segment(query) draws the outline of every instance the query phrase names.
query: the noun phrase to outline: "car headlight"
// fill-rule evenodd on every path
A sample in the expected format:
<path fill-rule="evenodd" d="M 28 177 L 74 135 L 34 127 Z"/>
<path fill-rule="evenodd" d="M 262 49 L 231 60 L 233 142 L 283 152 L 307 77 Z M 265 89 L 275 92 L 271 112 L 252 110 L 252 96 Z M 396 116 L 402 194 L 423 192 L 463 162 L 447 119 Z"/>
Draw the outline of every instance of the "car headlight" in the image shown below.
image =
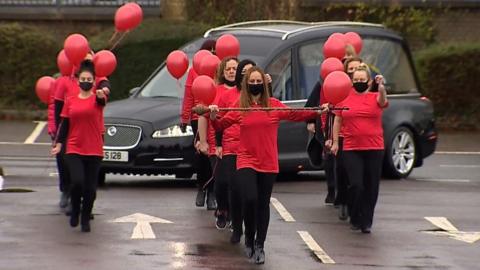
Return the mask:
<path fill-rule="evenodd" d="M 191 126 L 187 126 L 186 128 L 186 132 L 182 132 L 181 128 L 179 125 L 175 125 L 164 129 L 154 131 L 152 135 L 152 138 L 156 139 L 163 138 L 180 137 L 193 136 L 193 131 Z"/>

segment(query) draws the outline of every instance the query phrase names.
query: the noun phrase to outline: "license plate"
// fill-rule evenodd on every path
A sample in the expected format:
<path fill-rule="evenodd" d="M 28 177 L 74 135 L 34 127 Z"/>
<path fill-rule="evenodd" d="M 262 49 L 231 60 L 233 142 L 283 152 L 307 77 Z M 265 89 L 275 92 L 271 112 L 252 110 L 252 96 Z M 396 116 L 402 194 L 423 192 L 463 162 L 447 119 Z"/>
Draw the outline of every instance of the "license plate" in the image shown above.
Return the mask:
<path fill-rule="evenodd" d="M 128 152 L 126 151 L 104 151 L 104 156 L 103 161 L 107 161 L 124 162 L 128 162 Z"/>

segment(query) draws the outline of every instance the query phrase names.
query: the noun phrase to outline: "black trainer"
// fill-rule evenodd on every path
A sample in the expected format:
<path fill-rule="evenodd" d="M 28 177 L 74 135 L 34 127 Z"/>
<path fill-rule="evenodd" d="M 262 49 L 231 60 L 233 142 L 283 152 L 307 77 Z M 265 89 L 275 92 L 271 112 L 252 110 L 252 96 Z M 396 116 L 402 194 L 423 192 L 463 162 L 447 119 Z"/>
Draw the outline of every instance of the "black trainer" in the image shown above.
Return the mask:
<path fill-rule="evenodd" d="M 225 214 L 223 213 L 225 212 L 218 211 L 216 215 L 216 228 L 220 230 L 224 230 L 227 226 L 227 219 Z"/>
<path fill-rule="evenodd" d="M 264 264 L 265 262 L 265 256 L 264 247 L 260 245 L 256 245 L 255 247 L 254 256 L 254 263 L 257 264 Z"/>
<path fill-rule="evenodd" d="M 213 191 L 209 191 L 207 195 L 207 210 L 215 210 L 217 209 L 217 205 L 215 197 L 215 193 Z"/>
<path fill-rule="evenodd" d="M 370 234 L 371 232 L 371 228 L 369 227 L 363 227 L 362 229 L 361 227 L 361 232 L 365 234 Z"/>
<path fill-rule="evenodd" d="M 348 218 L 348 207 L 345 205 L 340 205 L 339 214 L 339 219 L 342 220 L 347 220 Z"/>
<path fill-rule="evenodd" d="M 335 199 L 335 194 L 331 192 L 328 192 L 328 193 L 325 199 L 325 204 L 330 205 L 332 205 L 334 203 Z"/>
<path fill-rule="evenodd" d="M 199 189 L 196 196 L 196 206 L 199 207 L 203 207 L 205 204 L 206 192 L 201 189 Z"/>
<path fill-rule="evenodd" d="M 79 214 L 71 213 L 70 216 L 70 226 L 73 227 L 77 227 L 79 223 Z"/>
<path fill-rule="evenodd" d="M 69 194 L 65 192 L 62 192 L 60 196 L 59 207 L 62 208 L 66 208 L 68 206 L 69 202 Z"/>
<path fill-rule="evenodd" d="M 254 248 L 251 246 L 245 246 L 245 253 L 248 259 L 252 259 L 254 255 Z"/>
<path fill-rule="evenodd" d="M 239 243 L 241 239 L 241 235 L 242 235 L 241 233 L 233 232 L 230 239 L 230 243 L 233 244 L 237 244 Z"/>
<path fill-rule="evenodd" d="M 90 222 L 88 221 L 86 222 L 81 224 L 81 231 L 84 232 L 89 232 L 91 231 Z"/>

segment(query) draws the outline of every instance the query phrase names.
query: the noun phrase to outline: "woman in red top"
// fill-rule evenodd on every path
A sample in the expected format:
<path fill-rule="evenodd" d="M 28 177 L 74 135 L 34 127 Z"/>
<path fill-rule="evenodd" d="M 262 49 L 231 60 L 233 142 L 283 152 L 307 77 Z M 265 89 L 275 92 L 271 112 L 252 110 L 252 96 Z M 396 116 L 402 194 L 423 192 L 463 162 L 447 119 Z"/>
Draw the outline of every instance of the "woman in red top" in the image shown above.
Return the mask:
<path fill-rule="evenodd" d="M 188 72 L 182 106 L 181 117 L 181 128 L 183 132 L 186 132 L 186 127 L 190 122 L 194 135 L 194 139 L 197 139 L 198 125 L 198 116 L 191 110 L 199 103 L 194 98 L 191 88 L 193 84 L 193 82 L 198 76 L 192 66 Z M 203 188 L 206 183 L 212 174 L 212 170 L 208 156 L 201 153 L 195 153 L 193 165 L 197 174 L 197 183 L 198 189 L 195 202 L 197 207 L 203 207 L 207 196 L 206 192 Z M 200 50 L 206 50 L 214 52 L 216 41 L 208 39 L 201 46 Z M 216 208 L 214 197 L 210 195 L 210 200 L 207 200 L 207 209 L 212 210 Z M 213 185 L 209 190 L 213 193 Z M 194 146 L 197 142 L 193 142 Z"/>
<path fill-rule="evenodd" d="M 217 120 L 218 106 L 210 105 L 211 112 L 210 116 L 216 129 L 223 130 L 234 124 L 238 124 L 240 128 L 240 140 L 237 153 L 237 177 L 242 186 L 242 194 L 244 207 L 246 255 L 253 259 L 256 264 L 261 264 L 265 263 L 264 243 L 267 233 L 270 214 L 269 204 L 274 181 L 279 170 L 277 140 L 279 123 L 281 120 L 300 121 L 316 117 L 320 113 L 316 111 L 256 111 L 244 112 L 232 111 L 224 115 L 221 119 Z M 252 67 L 247 72 L 243 82 L 239 101 L 237 105 L 242 108 L 281 107 L 287 107 L 278 100 L 269 96 L 268 85 L 265 73 L 259 67 Z"/>
<path fill-rule="evenodd" d="M 343 135 L 343 159 L 350 185 L 349 197 L 352 203 L 350 209 L 350 220 L 353 230 L 360 230 L 364 233 L 370 233 L 373 220 L 375 206 L 378 198 L 379 184 L 384 151 L 384 144 L 382 122 L 383 109 L 388 106 L 387 98 L 382 76 L 377 74 L 375 81 L 378 85 L 378 92 L 371 92 L 373 83 L 371 79 L 370 71 L 366 65 L 362 64 L 353 72 L 352 79 L 354 90 L 339 106 L 349 108 L 349 110 L 338 112 L 335 118 L 333 134 L 333 144 L 331 150 L 334 154 L 338 154 L 339 144 L 339 134 L 341 128 Z"/>
<path fill-rule="evenodd" d="M 222 138 L 222 133 L 216 132 L 210 123 L 209 125 L 206 117 L 200 116 L 198 121 L 199 125 L 199 142 L 198 149 L 209 156 L 213 170 L 214 185 L 214 189 L 217 206 L 215 214 L 216 218 L 216 227 L 219 229 L 225 229 L 229 219 L 229 185 L 232 173 L 225 170 L 231 162 L 231 155 L 233 151 L 228 143 L 225 148 L 222 145 L 222 139 L 230 139 L 228 135 Z M 225 103 L 225 97 L 237 93 L 235 78 L 238 62 L 237 58 L 233 57 L 227 57 L 222 60 L 217 69 L 216 78 L 217 87 L 216 88 L 216 97 L 212 104 L 220 105 Z M 207 202 L 208 200 L 210 196 L 207 196 Z"/>
<path fill-rule="evenodd" d="M 81 215 L 81 230 L 84 232 L 90 232 L 90 217 L 94 203 L 98 176 L 101 161 L 103 157 L 103 127 L 101 119 L 103 116 L 103 109 L 106 103 L 106 96 L 103 90 L 97 90 L 93 93 L 95 85 L 95 73 L 93 64 L 90 60 L 86 60 L 81 64 L 78 76 L 78 84 L 74 87 L 79 88 L 79 94 L 68 98 L 63 108 L 58 141 L 52 150 L 52 154 L 56 155 L 61 152 L 62 144 L 66 144 L 66 161 L 69 169 L 71 180 L 71 196 L 72 210 L 70 220 L 70 225 L 75 228 L 79 223 L 79 218 Z"/>

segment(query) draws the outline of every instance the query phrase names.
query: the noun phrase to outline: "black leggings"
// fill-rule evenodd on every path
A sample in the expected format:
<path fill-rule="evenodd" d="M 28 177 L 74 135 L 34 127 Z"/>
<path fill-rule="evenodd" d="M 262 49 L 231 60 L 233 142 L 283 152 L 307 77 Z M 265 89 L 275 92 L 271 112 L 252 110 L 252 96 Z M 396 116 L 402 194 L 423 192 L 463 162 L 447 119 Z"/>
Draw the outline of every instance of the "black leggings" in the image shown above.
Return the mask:
<path fill-rule="evenodd" d="M 350 213 L 351 223 L 362 228 L 368 228 L 372 226 L 373 222 L 374 211 L 378 197 L 382 165 L 384 150 L 367 150 L 365 151 L 344 151 L 344 164 L 347 171 L 348 177 L 350 184 L 350 189 L 349 193 L 352 204 L 350 208 Z"/>
<path fill-rule="evenodd" d="M 336 160 L 334 155 L 330 153 L 325 153 L 324 165 L 324 169 L 326 177 L 328 192 L 335 192 L 335 183 L 336 185 L 335 176 L 335 164 Z"/>
<path fill-rule="evenodd" d="M 243 186 L 241 190 L 244 208 L 245 230 L 245 242 L 247 246 L 252 246 L 255 238 L 255 244 L 263 246 L 266 238 L 270 216 L 270 200 L 273 187 L 277 174 L 275 173 L 261 173 L 249 168 L 244 168 L 237 171 L 238 182 Z"/>
<path fill-rule="evenodd" d="M 67 166 L 65 158 L 66 158 L 65 151 L 65 144 L 62 144 L 62 148 L 60 153 L 56 155 L 56 159 L 57 167 L 59 178 L 59 190 L 63 193 L 69 193 L 70 189 L 70 176 L 68 170 L 68 166 Z"/>
<path fill-rule="evenodd" d="M 96 195 L 96 190 L 100 166 L 102 157 L 96 156 L 87 156 L 75 154 L 67 154 L 66 157 L 71 179 L 71 191 L 72 215 L 76 215 L 81 214 L 83 220 L 87 220 L 90 218 Z"/>
<path fill-rule="evenodd" d="M 341 205 L 348 205 L 348 186 L 349 184 L 348 177 L 344 162 L 343 143 L 343 137 L 339 137 L 339 143 L 338 141 L 339 146 L 336 158 L 335 165 L 335 174 L 337 191 L 336 202 Z"/>
<path fill-rule="evenodd" d="M 199 189 L 203 188 L 207 181 L 211 178 L 212 174 L 212 168 L 210 164 L 210 161 L 208 156 L 200 153 L 195 152 L 194 161 L 194 168 L 197 174 L 197 184 Z M 194 138 L 195 140 L 196 136 L 198 129 L 198 121 L 194 119 L 191 123 L 192 129 L 194 134 Z M 211 184 L 206 188 L 210 191 L 213 191 L 213 185 Z"/>
<path fill-rule="evenodd" d="M 235 233 L 239 234 L 243 233 L 242 225 L 243 221 L 242 214 L 242 208 L 241 185 L 236 175 L 236 163 L 237 155 L 226 155 L 219 159 L 214 159 L 218 162 L 215 177 L 215 193 L 219 211 L 227 211 L 232 222 L 232 226 Z M 211 167 L 215 166 L 213 162 Z"/>

